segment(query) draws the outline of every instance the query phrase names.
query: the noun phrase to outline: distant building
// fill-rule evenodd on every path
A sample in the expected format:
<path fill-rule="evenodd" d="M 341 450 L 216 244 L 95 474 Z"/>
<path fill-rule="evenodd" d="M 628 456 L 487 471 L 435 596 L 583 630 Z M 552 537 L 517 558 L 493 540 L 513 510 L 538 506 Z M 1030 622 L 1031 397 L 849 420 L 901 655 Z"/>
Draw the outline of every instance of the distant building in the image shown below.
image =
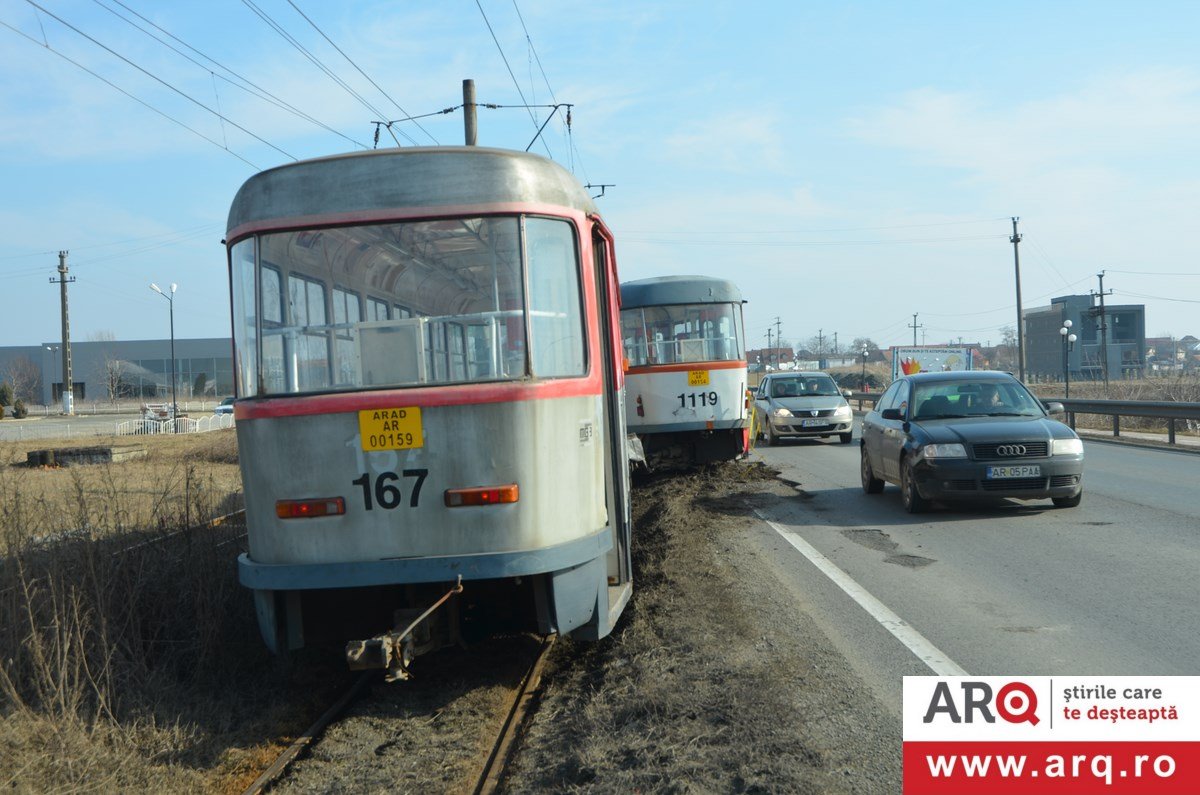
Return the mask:
<path fill-rule="evenodd" d="M 171 398 L 171 345 L 169 339 L 122 341 L 71 341 L 73 393 L 76 401 L 94 401 Z M 232 344 L 229 338 L 177 339 L 174 346 L 177 377 L 176 394 L 179 400 L 223 397 L 233 394 Z M 0 347 L 0 380 L 7 380 L 11 370 L 31 371 L 31 393 L 40 396 L 41 405 L 59 404 L 64 391 L 60 342 L 48 342 L 41 345 Z"/>
<path fill-rule="evenodd" d="M 1092 295 L 1072 295 L 1052 299 L 1050 306 L 1024 310 L 1025 332 L 1026 372 L 1031 376 L 1062 378 L 1064 371 L 1064 341 L 1060 330 L 1067 319 L 1073 322 L 1070 331 L 1078 337 L 1073 350 L 1067 350 L 1065 366 L 1073 380 L 1102 380 L 1104 376 L 1104 358 L 1107 354 L 1108 378 L 1115 379 L 1142 377 L 1146 366 L 1145 305 L 1106 305 L 1103 317 L 1107 332 L 1102 339 L 1100 306 Z"/>

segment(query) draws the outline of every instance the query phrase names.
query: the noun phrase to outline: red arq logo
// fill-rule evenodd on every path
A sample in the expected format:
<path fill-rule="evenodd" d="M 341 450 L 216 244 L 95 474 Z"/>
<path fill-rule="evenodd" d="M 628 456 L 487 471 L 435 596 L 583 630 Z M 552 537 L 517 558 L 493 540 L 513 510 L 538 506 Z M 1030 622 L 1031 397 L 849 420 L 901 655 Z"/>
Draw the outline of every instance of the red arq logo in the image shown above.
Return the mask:
<path fill-rule="evenodd" d="M 996 719 L 992 711 L 993 703 L 996 711 L 1003 720 L 1013 724 L 1027 722 L 1036 726 L 1040 721 L 1036 714 L 1038 697 L 1032 687 L 1020 681 L 1011 682 L 1000 688 L 993 701 L 993 691 L 988 683 L 980 681 L 963 681 L 959 683 L 962 691 L 962 707 L 961 711 L 948 682 L 939 681 L 922 722 L 929 724 L 939 714 L 946 714 L 951 723 L 973 723 L 977 711 L 986 723 L 994 723 Z"/>

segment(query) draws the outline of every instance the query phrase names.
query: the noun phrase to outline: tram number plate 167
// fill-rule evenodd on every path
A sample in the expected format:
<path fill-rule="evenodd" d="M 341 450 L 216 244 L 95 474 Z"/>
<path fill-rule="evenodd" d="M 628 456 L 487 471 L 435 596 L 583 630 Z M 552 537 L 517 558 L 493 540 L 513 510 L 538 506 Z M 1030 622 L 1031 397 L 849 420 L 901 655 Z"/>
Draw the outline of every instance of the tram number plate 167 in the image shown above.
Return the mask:
<path fill-rule="evenodd" d="M 420 407 L 404 407 L 359 411 L 359 425 L 362 449 L 366 451 L 379 451 L 418 448 L 423 447 L 421 411 Z"/>
<path fill-rule="evenodd" d="M 692 370 L 688 372 L 688 386 L 706 386 L 710 384 L 710 376 L 708 370 Z"/>

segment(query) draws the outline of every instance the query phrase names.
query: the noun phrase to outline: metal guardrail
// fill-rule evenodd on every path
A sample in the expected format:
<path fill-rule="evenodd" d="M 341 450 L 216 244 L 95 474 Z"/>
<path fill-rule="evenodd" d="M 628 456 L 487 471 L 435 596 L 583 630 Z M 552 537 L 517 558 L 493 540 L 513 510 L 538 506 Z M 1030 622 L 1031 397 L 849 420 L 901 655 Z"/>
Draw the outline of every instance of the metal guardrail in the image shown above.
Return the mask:
<path fill-rule="evenodd" d="M 1168 444 L 1176 444 L 1176 422 L 1180 420 L 1200 423 L 1200 403 L 1167 401 L 1137 401 L 1094 399 L 1076 399 L 1053 397 L 1040 398 L 1043 403 L 1057 402 L 1062 404 L 1067 414 L 1067 424 L 1075 428 L 1075 415 L 1080 414 L 1089 414 L 1111 416 L 1113 436 L 1120 437 L 1120 417 L 1139 417 L 1165 419 L 1168 424 Z M 858 408 L 862 409 L 864 403 L 870 403 L 872 408 L 882 392 L 854 392 L 848 397 L 851 402 L 858 401 Z"/>
<path fill-rule="evenodd" d="M 1200 422 L 1200 403 L 1164 401 L 1133 401 L 1059 398 L 1044 398 L 1043 402 L 1061 402 L 1066 410 L 1069 426 L 1075 428 L 1075 414 L 1111 415 L 1113 436 L 1120 437 L 1120 416 L 1143 417 L 1164 419 L 1168 420 L 1168 444 L 1176 444 L 1176 422 L 1180 420 Z"/>

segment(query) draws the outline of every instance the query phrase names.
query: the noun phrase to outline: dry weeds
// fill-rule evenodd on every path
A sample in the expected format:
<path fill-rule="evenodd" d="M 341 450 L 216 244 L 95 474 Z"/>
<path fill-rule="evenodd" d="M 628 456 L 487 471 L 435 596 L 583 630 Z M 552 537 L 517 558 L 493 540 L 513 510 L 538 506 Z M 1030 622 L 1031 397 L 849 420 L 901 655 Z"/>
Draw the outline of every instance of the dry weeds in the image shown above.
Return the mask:
<path fill-rule="evenodd" d="M 33 444 L 0 445 L 0 612 L 0 786 L 15 791 L 215 791 L 227 781 L 250 782 L 280 725 L 301 729 L 338 678 L 320 675 L 318 681 L 290 682 L 267 655 L 258 636 L 251 594 L 236 582 L 236 556 L 244 548 L 240 523 L 207 526 L 207 520 L 240 507 L 240 479 L 232 430 L 201 435 L 138 439 L 150 449 L 147 459 L 35 471 L 19 464 Z"/>

